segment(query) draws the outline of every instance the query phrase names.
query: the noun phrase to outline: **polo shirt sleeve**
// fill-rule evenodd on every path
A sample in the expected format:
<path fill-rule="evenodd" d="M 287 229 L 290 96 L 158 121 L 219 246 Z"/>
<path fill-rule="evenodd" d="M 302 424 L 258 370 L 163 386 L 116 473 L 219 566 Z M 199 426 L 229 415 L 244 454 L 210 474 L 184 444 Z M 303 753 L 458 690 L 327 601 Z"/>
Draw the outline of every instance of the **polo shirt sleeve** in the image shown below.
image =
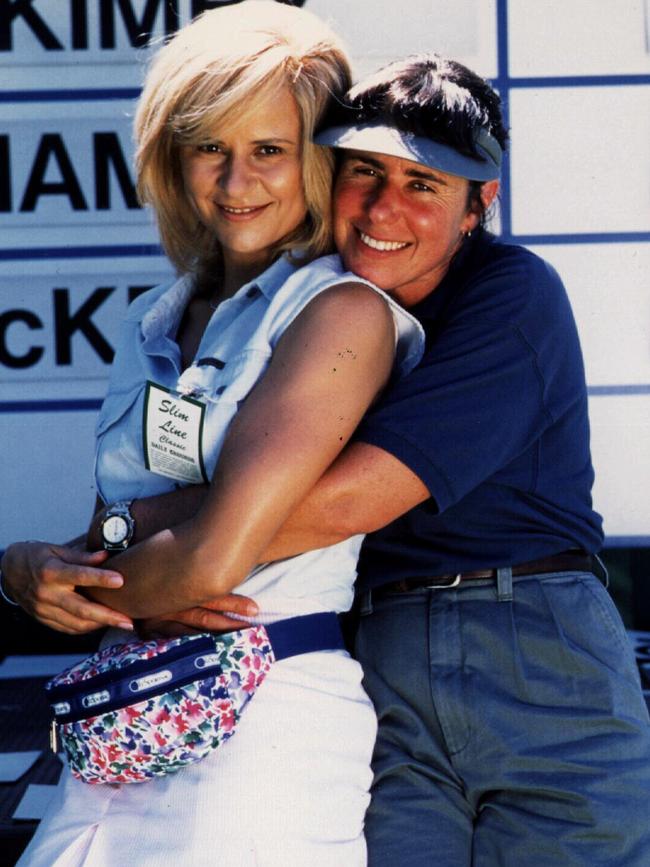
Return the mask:
<path fill-rule="evenodd" d="M 440 513 L 494 474 L 516 461 L 577 395 L 573 384 L 560 382 L 571 353 L 578 352 L 578 371 L 582 364 L 573 320 L 564 289 L 555 272 L 544 262 L 526 251 L 522 262 L 491 264 L 455 295 L 438 334 L 431 339 L 422 363 L 408 376 L 391 387 L 361 423 L 355 438 L 388 451 L 415 472 L 427 487 Z M 537 480 L 532 469 L 527 485 L 533 491 Z"/>

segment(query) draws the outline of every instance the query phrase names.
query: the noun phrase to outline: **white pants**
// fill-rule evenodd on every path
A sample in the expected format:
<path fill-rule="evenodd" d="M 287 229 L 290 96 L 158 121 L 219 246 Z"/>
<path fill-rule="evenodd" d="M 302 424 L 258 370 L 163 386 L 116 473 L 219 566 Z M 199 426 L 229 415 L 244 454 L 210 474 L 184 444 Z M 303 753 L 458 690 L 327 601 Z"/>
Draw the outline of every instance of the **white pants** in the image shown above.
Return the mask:
<path fill-rule="evenodd" d="M 173 774 L 143 784 L 93 785 L 78 782 L 65 768 L 56 798 L 20 861 L 18 867 L 154 867 L 166 863 L 199 867 L 357 867 L 367 864 L 363 824 L 371 780 L 370 761 L 376 730 L 375 713 L 361 686 L 361 667 L 342 651 L 311 653 L 276 663 L 243 714 L 235 735 L 208 757 Z"/>

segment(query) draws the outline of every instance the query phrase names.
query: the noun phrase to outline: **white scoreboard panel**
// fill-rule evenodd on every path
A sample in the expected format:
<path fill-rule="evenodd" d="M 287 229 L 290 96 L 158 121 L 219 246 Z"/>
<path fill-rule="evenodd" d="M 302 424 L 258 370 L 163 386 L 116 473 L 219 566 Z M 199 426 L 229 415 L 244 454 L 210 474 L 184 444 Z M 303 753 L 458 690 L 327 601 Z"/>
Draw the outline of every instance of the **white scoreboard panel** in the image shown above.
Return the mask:
<path fill-rule="evenodd" d="M 94 500 L 92 464 L 94 419 L 105 390 L 109 366 L 129 299 L 172 274 L 160 252 L 151 216 L 137 206 L 133 186 L 131 122 L 149 48 L 205 9 L 225 4 L 208 0 L 8 0 L 0 4 L 0 525 L 0 549 L 14 539 L 39 537 L 62 541 L 84 529 Z M 649 545 L 650 537 L 650 285 L 650 0 L 407 0 L 305 0 L 300 4 L 331 22 L 348 44 L 358 76 L 407 53 L 433 49 L 457 58 L 494 81 L 508 107 L 513 142 L 505 170 L 499 222 L 504 237 L 529 246 L 554 264 L 567 284 L 581 334 L 589 384 L 597 507 L 604 515 L 609 544 Z"/>
<path fill-rule="evenodd" d="M 132 174 L 131 130 L 133 102 L 125 100 L 102 101 L 94 100 L 86 102 L 65 101 L 57 102 L 40 101 L 0 104 L 0 230 L 3 246 L 14 250 L 104 244 L 136 243 L 155 245 L 158 239 L 149 216 L 137 203 Z"/>

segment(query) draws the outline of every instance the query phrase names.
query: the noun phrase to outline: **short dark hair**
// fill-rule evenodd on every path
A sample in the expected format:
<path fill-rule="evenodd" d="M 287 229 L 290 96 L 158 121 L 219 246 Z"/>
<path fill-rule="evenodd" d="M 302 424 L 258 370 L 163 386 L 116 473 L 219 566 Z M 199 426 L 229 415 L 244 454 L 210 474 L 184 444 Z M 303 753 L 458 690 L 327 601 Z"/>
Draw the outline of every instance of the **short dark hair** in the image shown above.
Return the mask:
<path fill-rule="evenodd" d="M 479 129 L 487 131 L 498 141 L 503 150 L 507 148 L 508 132 L 504 124 L 500 98 L 488 82 L 460 63 L 433 53 L 425 53 L 411 56 L 394 62 L 367 77 L 349 90 L 343 103 L 335 100 L 321 128 L 325 128 L 346 124 L 360 124 L 378 121 L 415 135 L 423 136 L 450 146 L 464 154 L 482 161 L 474 143 Z"/>
<path fill-rule="evenodd" d="M 344 101 L 333 100 L 321 128 L 343 125 L 381 122 L 405 132 L 426 137 L 452 147 L 461 153 L 482 162 L 484 158 L 476 149 L 476 135 L 482 129 L 492 135 L 505 152 L 509 137 L 505 125 L 499 96 L 488 82 L 462 64 L 434 53 L 422 53 L 396 61 L 368 76 L 348 91 Z M 469 204 L 484 218 L 483 207 L 480 195 L 482 182 L 469 181 Z"/>

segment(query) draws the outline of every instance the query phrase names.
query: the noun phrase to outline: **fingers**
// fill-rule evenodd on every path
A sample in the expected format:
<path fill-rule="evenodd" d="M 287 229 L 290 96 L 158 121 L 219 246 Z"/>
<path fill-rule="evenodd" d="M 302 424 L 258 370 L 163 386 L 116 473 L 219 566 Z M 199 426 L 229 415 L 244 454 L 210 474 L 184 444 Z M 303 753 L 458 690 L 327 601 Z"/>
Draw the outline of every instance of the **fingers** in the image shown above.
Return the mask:
<path fill-rule="evenodd" d="M 98 626 L 113 626 L 120 629 L 133 630 L 134 626 L 133 621 L 126 615 L 101 604 L 90 601 L 75 593 L 70 595 L 75 597 L 73 611 L 68 606 L 67 611 L 79 621 L 95 624 L 94 629 Z"/>
<path fill-rule="evenodd" d="M 122 576 L 115 570 L 99 568 L 105 561 L 108 552 L 86 552 L 65 546 L 50 545 L 46 543 L 24 543 L 15 547 L 20 556 L 14 558 L 12 573 L 18 575 L 18 592 L 23 588 L 25 593 L 37 593 L 43 586 L 94 586 L 108 588 L 117 588 L 122 586 L 123 582 Z"/>
<path fill-rule="evenodd" d="M 120 573 L 109 568 L 99 568 L 105 561 L 108 555 L 107 551 L 91 552 L 84 552 L 73 549 L 53 545 L 50 555 L 44 559 L 35 572 L 37 584 L 44 584 L 89 587 L 100 587 L 110 589 L 117 589 L 123 585 L 123 578 Z"/>
<path fill-rule="evenodd" d="M 239 630 L 247 628 L 251 626 L 250 622 L 240 620 L 229 616 L 225 614 L 214 614 L 211 621 L 212 625 L 210 631 L 217 632 L 227 632 L 235 630 Z"/>
<path fill-rule="evenodd" d="M 60 577 L 64 579 L 66 584 L 70 584 L 81 587 L 99 587 L 107 589 L 117 589 L 123 586 L 124 581 L 122 576 L 119 572 L 88 567 L 76 566 L 70 566 Z"/>
<path fill-rule="evenodd" d="M 217 631 L 220 627 L 221 617 L 220 613 L 211 611 L 206 608 L 193 608 L 173 615 L 175 621 L 194 630 L 204 632 Z M 235 628 L 240 628 L 241 625 Z"/>
<path fill-rule="evenodd" d="M 128 617 L 105 606 L 87 599 L 74 589 L 78 586 L 94 586 L 108 588 L 122 587 L 123 579 L 119 573 L 98 567 L 106 560 L 106 552 L 83 552 L 68 546 L 60 546 L 39 542 L 31 542 L 12 545 L 3 559 L 3 566 L 7 562 L 8 574 L 14 578 L 11 589 L 15 591 L 15 598 L 27 612 L 49 627 L 71 634 L 80 634 L 107 626 L 132 629 L 132 623 Z"/>
<path fill-rule="evenodd" d="M 151 619 L 153 620 L 144 620 L 138 623 L 138 635 L 144 638 L 158 638 L 177 637 L 182 635 L 195 634 L 199 633 L 201 630 L 190 627 L 179 621 L 171 619 L 172 620 Z"/>
<path fill-rule="evenodd" d="M 125 615 L 100 604 L 88 600 L 73 591 L 68 590 L 56 592 L 41 592 L 33 602 L 32 613 L 42 622 L 60 631 L 72 632 L 76 634 L 92 631 L 101 627 L 111 626 L 116 628 L 133 630 L 133 622 Z"/>
<path fill-rule="evenodd" d="M 59 570 L 64 579 L 79 586 L 95 586 L 109 588 L 117 588 L 122 586 L 123 580 L 119 572 L 110 568 L 106 563 L 110 553 L 104 550 L 90 552 L 67 548 L 62 548 L 54 550 L 53 555 L 46 561 L 44 569 L 50 568 L 54 574 Z"/>
<path fill-rule="evenodd" d="M 250 618 L 254 618 L 260 612 L 257 604 L 250 598 L 236 594 L 226 594 L 208 602 L 204 606 L 188 609 L 181 612 L 171 612 L 156 619 L 154 629 L 163 630 L 162 624 L 175 624 L 171 626 L 165 626 L 162 634 L 169 635 L 178 635 L 180 626 L 185 630 L 197 632 L 219 632 L 237 630 L 248 627 Z M 155 621 L 147 621 L 150 625 Z"/>
<path fill-rule="evenodd" d="M 255 602 L 248 597 L 236 594 L 227 594 L 205 603 L 203 607 L 212 611 L 225 612 L 243 617 L 255 617 L 259 612 L 259 608 Z"/>
<path fill-rule="evenodd" d="M 179 624 L 186 630 L 197 632 L 217 632 L 237 630 L 251 626 L 250 622 L 239 619 L 230 615 L 204 608 L 198 607 L 175 613 L 162 618 L 158 622 L 172 623 Z M 170 634 L 179 634 L 177 631 Z"/>
<path fill-rule="evenodd" d="M 167 614 L 154 619 L 142 620 L 138 626 L 139 634 L 151 637 L 169 637 L 200 632 L 224 632 L 243 629 L 251 625 L 248 619 L 256 617 L 260 609 L 252 599 L 238 594 L 228 594 L 209 601 L 203 606 Z M 239 618 L 250 618 L 244 620 Z"/>
<path fill-rule="evenodd" d="M 87 551 L 65 546 L 52 546 L 53 552 L 63 561 L 70 564 L 89 565 L 98 565 L 106 561 L 109 556 L 109 552 L 105 550 Z"/>

